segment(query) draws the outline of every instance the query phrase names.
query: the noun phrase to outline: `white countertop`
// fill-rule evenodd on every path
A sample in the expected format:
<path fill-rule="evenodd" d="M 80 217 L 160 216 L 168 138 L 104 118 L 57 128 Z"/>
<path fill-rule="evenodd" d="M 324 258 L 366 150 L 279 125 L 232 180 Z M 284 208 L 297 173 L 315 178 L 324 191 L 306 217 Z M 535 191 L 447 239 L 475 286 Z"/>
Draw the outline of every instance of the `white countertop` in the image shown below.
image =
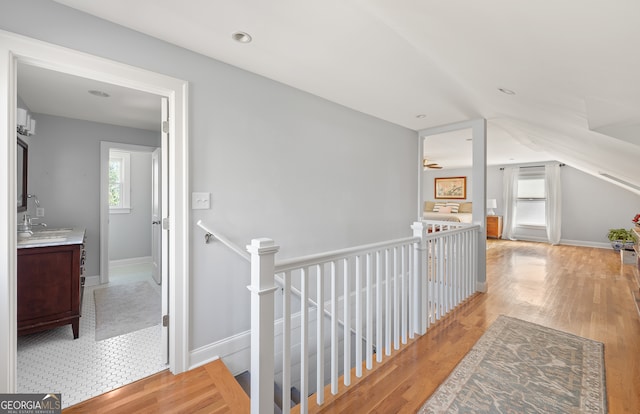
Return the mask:
<path fill-rule="evenodd" d="M 19 236 L 17 242 L 17 248 L 49 247 L 54 246 L 67 245 L 82 244 L 84 240 L 85 230 L 84 228 L 38 228 L 37 230 L 33 230 L 33 234 L 29 237 L 25 237 Z"/>

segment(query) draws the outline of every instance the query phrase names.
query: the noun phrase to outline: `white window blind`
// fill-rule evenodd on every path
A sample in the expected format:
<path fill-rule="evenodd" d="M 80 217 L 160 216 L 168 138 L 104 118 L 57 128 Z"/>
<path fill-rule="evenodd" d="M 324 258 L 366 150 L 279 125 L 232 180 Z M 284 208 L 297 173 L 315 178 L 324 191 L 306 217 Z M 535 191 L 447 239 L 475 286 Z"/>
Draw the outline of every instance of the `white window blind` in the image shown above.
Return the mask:
<path fill-rule="evenodd" d="M 516 205 L 516 226 L 546 226 L 546 199 L 544 171 L 531 171 L 529 172 L 521 172 L 518 178 L 517 196 Z"/>

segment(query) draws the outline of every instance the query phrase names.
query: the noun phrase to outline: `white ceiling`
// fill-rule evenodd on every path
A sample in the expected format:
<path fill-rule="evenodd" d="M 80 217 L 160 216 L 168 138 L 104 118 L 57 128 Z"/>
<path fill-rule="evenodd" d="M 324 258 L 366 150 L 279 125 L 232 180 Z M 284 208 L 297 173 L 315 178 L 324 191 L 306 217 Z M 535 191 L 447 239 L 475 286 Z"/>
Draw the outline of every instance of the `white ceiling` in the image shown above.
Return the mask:
<path fill-rule="evenodd" d="M 314 2 L 295 0 L 266 1 L 262 0 L 181 0 L 57 0 L 58 2 L 292 86 L 368 114 L 416 130 L 481 117 L 488 119 L 489 153 L 499 164 L 552 158 L 596 175 L 604 172 L 640 185 L 640 98 L 640 24 L 640 3 L 636 0 L 567 0 L 559 1 L 491 0 L 330 0 Z M 243 44 L 232 41 L 231 34 L 239 29 L 253 35 L 253 43 Z M 514 90 L 516 95 L 503 94 L 498 88 Z M 437 162 L 447 166 L 444 153 Z"/>
<path fill-rule="evenodd" d="M 24 64 L 18 64 L 18 94 L 31 112 L 104 123 L 156 131 L 160 131 L 160 98 L 155 95 L 96 81 Z M 108 98 L 99 97 L 89 93 L 92 89 L 110 94 Z"/>

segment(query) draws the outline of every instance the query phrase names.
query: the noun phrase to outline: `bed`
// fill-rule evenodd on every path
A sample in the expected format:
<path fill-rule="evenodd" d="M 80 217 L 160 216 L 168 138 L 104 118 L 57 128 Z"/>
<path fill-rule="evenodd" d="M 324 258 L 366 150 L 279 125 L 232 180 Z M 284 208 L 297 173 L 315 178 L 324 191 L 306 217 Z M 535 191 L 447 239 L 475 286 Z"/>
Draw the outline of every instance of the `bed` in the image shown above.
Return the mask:
<path fill-rule="evenodd" d="M 426 201 L 424 205 L 423 220 L 446 221 L 468 223 L 472 223 L 472 202 L 439 201 L 438 202 Z"/>

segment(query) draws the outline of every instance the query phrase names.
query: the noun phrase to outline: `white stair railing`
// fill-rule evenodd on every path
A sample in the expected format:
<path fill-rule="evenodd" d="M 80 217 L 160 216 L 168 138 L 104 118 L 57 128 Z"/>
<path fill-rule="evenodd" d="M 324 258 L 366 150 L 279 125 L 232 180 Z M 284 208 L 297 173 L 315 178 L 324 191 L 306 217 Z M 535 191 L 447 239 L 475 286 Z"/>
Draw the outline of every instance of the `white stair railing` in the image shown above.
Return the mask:
<path fill-rule="evenodd" d="M 429 326 L 475 292 L 475 256 L 477 252 L 479 226 L 446 222 L 417 222 L 412 225 L 414 237 L 363 246 L 283 261 L 276 264 L 275 255 L 279 248 L 271 239 L 255 239 L 247 249 L 251 255 L 252 332 L 251 351 L 251 413 L 273 413 L 273 382 L 281 382 L 283 413 L 289 413 L 292 384 L 300 390 L 300 413 L 308 412 L 308 396 L 314 394 L 317 405 L 323 405 L 325 383 L 331 383 L 331 394 L 337 394 L 340 375 L 345 386 L 351 385 L 351 368 L 357 377 L 363 376 L 363 368 L 372 369 L 374 351 L 377 363 L 397 351 L 417 334 L 424 334 Z M 282 308 L 275 312 L 276 274 L 283 280 Z M 296 309 L 291 298 L 301 298 Z M 282 334 L 276 339 L 274 325 Z M 274 341 L 279 343 L 279 349 L 274 349 Z M 283 316 L 276 322 L 275 313 Z M 324 313 L 330 316 L 325 324 Z M 282 372 L 276 378 L 273 372 Z"/>

